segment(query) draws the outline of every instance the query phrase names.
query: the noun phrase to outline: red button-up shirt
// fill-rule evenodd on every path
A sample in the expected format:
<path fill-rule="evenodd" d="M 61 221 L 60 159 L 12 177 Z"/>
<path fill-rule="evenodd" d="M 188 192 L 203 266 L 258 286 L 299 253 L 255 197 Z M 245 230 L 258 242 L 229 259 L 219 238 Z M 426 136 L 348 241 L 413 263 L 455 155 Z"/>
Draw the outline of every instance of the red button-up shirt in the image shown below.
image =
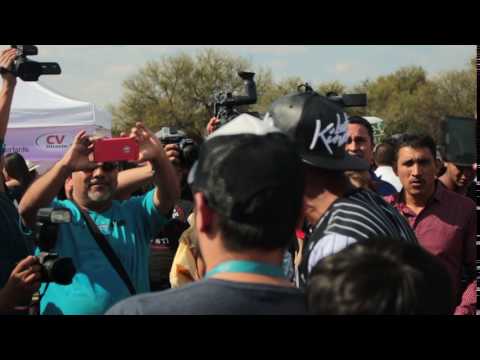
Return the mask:
<path fill-rule="evenodd" d="M 385 200 L 391 204 L 405 216 L 414 231 L 421 246 L 441 260 L 445 265 L 451 277 L 455 296 L 459 303 L 455 311 L 456 314 L 475 314 L 476 296 L 467 296 L 475 292 L 476 286 L 475 271 L 476 267 L 476 251 L 475 242 L 477 229 L 476 220 L 477 215 L 475 203 L 471 199 L 448 190 L 437 181 L 435 193 L 421 213 L 415 214 L 405 203 L 403 191 L 396 195 L 385 196 Z M 465 290 L 461 289 L 461 283 L 463 266 L 468 274 L 468 285 Z"/>

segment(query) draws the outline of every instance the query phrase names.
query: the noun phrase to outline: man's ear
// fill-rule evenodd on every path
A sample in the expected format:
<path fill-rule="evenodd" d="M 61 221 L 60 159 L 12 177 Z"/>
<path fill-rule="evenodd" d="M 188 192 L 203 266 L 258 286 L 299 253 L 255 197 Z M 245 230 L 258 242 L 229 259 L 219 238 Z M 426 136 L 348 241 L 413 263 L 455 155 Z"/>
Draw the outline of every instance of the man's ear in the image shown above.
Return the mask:
<path fill-rule="evenodd" d="M 69 191 L 72 191 L 73 187 L 73 179 L 71 174 L 70 177 L 69 175 L 65 181 L 64 187 L 66 191 L 67 187 Z"/>
<path fill-rule="evenodd" d="M 195 209 L 195 225 L 197 232 L 202 232 L 204 233 L 209 232 L 212 224 L 214 214 L 212 209 L 209 208 L 206 199 L 202 193 L 194 193 Z"/>
<path fill-rule="evenodd" d="M 398 174 L 397 161 L 394 161 L 392 168 L 396 176 L 398 177 Z"/>

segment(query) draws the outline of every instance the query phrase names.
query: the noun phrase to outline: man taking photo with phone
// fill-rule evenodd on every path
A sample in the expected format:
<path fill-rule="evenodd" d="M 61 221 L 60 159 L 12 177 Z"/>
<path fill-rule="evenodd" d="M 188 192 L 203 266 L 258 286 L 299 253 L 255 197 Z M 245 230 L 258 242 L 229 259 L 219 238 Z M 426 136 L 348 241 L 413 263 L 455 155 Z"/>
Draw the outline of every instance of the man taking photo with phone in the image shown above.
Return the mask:
<path fill-rule="evenodd" d="M 160 142 L 151 131 L 140 122 L 130 132 L 130 138 L 135 139 L 139 146 L 139 155 L 138 162 L 150 162 L 153 170 L 155 188 L 143 196 L 134 197 L 122 202 L 113 199 L 117 185 L 118 166 L 116 162 L 97 163 L 93 161 L 94 142 L 82 131 L 75 138 L 73 144 L 61 160 L 31 186 L 24 196 L 19 207 L 24 223 L 30 226 L 34 225 L 38 209 L 48 206 L 68 208 L 72 213 L 72 223 L 60 225 L 58 240 L 53 250 L 63 256 L 71 257 L 77 270 L 71 285 L 63 286 L 52 283 L 40 290 L 45 293 L 41 301 L 40 308 L 41 314 L 102 314 L 114 303 L 131 295 L 149 291 L 148 263 L 149 249 L 149 241 L 166 221 L 180 192 L 173 168 Z M 56 200 L 56 195 L 70 176 L 72 181 L 72 200 Z"/>

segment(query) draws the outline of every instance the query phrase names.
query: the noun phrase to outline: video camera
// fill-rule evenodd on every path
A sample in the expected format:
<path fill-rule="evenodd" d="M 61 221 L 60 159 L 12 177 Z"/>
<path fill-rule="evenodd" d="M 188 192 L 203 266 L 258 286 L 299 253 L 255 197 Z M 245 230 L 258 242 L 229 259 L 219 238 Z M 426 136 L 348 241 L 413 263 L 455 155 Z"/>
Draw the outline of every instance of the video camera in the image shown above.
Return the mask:
<path fill-rule="evenodd" d="M 256 84 L 254 80 L 255 73 L 249 72 L 238 72 L 239 77 L 243 79 L 244 81 L 246 96 L 233 96 L 231 92 L 220 92 L 214 95 L 214 116 L 220 120 L 220 125 L 224 125 L 241 113 L 236 109 L 237 106 L 255 104 L 257 101 L 257 97 Z"/>
<path fill-rule="evenodd" d="M 64 223 L 70 223 L 72 215 L 68 209 L 64 208 L 41 208 L 37 215 L 37 229 L 35 242 L 39 247 L 41 252 L 37 257 L 42 268 L 41 273 L 41 282 L 52 282 L 63 285 L 71 284 L 74 274 L 75 276 L 76 270 L 72 259 L 67 257 L 61 257 L 56 253 L 50 252 L 56 243 L 58 235 L 58 225 Z"/>
<path fill-rule="evenodd" d="M 62 285 L 68 285 L 72 283 L 72 279 L 76 272 L 76 269 L 73 263 L 72 258 L 66 257 L 60 257 L 57 253 L 53 253 L 41 252 L 37 257 L 42 268 L 40 281 L 46 283 L 53 282 Z"/>
<path fill-rule="evenodd" d="M 180 160 L 185 166 L 190 168 L 197 159 L 199 152 L 199 148 L 197 144 L 191 139 L 187 137 L 186 133 L 182 131 L 172 127 L 163 127 L 156 135 L 161 141 L 163 145 L 172 144 L 177 144 L 180 150 Z"/>
<path fill-rule="evenodd" d="M 326 94 L 326 98 L 331 101 L 343 108 L 348 107 L 363 107 L 367 106 L 367 95 L 363 93 L 357 94 L 344 94 L 341 96 L 334 92 L 330 92 Z M 311 86 L 307 83 L 298 86 L 299 93 L 303 87 L 305 92 L 314 92 Z"/>
<path fill-rule="evenodd" d="M 48 62 L 38 62 L 27 59 L 27 56 L 33 56 L 38 55 L 38 48 L 33 45 L 13 45 L 10 47 L 17 49 L 17 54 L 12 69 L 0 68 L 0 73 L 10 72 L 24 81 L 38 81 L 38 78 L 42 75 L 56 75 L 61 74 L 61 69 L 58 63 Z"/>
<path fill-rule="evenodd" d="M 460 166 L 470 166 L 477 162 L 477 150 L 475 137 L 477 125 L 477 119 L 457 116 L 445 116 L 441 121 L 441 133 L 440 140 L 437 147 L 438 147 L 444 160 L 450 162 L 454 163 Z"/>

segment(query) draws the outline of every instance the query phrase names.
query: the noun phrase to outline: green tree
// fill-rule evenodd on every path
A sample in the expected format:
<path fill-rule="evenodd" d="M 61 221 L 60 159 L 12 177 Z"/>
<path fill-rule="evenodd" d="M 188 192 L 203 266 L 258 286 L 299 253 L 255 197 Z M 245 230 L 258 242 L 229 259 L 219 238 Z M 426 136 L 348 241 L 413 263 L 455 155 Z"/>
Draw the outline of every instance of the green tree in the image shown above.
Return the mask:
<path fill-rule="evenodd" d="M 441 135 L 441 121 L 445 116 L 450 115 L 473 117 L 476 109 L 476 71 L 473 60 L 466 69 L 449 71 L 437 75 L 431 78 L 427 78 L 427 74 L 422 67 L 408 67 L 402 68 L 392 74 L 385 76 L 381 76 L 374 80 L 365 80 L 354 88 L 355 91 L 368 93 L 368 105 L 364 111 L 360 111 L 359 115 L 369 115 L 381 117 L 385 122 L 385 135 L 390 135 L 403 132 L 425 132 L 430 134 L 438 141 Z"/>
<path fill-rule="evenodd" d="M 252 70 L 252 64 L 247 60 L 219 50 L 203 49 L 194 56 L 183 53 L 163 58 L 159 61 L 150 62 L 123 83 L 124 93 L 118 106 L 111 106 L 110 110 L 113 116 L 114 134 L 129 128 L 137 121 L 143 120 L 154 132 L 164 126 L 174 126 L 185 130 L 193 136 L 198 136 L 203 133 L 207 122 L 213 114 L 211 105 L 214 92 L 228 90 L 236 94 L 243 94 L 244 90 L 243 82 L 236 73 L 241 70 Z M 316 86 L 315 90 L 324 95 L 331 91 L 341 95 L 348 92 L 367 92 L 368 107 L 348 108 L 347 112 L 352 115 L 375 116 L 385 119 L 384 130 L 386 136 L 402 132 L 427 132 L 439 140 L 440 132 L 440 121 L 447 115 L 474 117 L 476 113 L 476 84 L 477 74 L 475 57 L 473 57 L 465 69 L 445 72 L 430 78 L 422 67 L 412 66 L 401 68 L 393 73 L 373 79 L 367 79 L 350 89 L 338 81 L 324 82 Z M 266 67 L 257 69 L 255 78 L 257 85 L 258 103 L 240 110 L 265 113 L 273 102 L 280 97 L 297 91 L 298 86 L 305 81 L 296 76 L 274 81 L 271 70 Z"/>
<path fill-rule="evenodd" d="M 223 90 L 229 90 L 242 94 L 244 90 L 243 80 L 238 77 L 237 71 L 248 70 L 252 67 L 250 62 L 242 58 L 235 57 L 225 52 L 211 49 L 203 49 L 194 56 L 181 53 L 177 55 L 165 57 L 159 61 L 149 62 L 134 75 L 123 82 L 124 92 L 119 105 L 111 109 L 112 113 L 115 133 L 130 127 L 137 121 L 142 120 L 155 132 L 164 126 L 175 126 L 195 135 L 202 134 L 206 124 L 212 115 L 212 97 L 215 92 Z M 256 77 L 259 93 L 263 93 L 271 80 L 271 73 L 261 68 Z"/>
<path fill-rule="evenodd" d="M 254 110 L 263 113 L 267 112 L 271 104 L 277 99 L 281 97 L 297 91 L 297 87 L 304 82 L 300 77 L 290 77 L 282 80 L 276 83 L 272 80 L 271 71 L 264 71 L 269 74 L 269 77 L 263 81 L 260 82 L 261 85 L 257 85 L 258 93 L 259 96 L 257 104 L 253 108 Z"/>
<path fill-rule="evenodd" d="M 376 116 L 384 119 L 385 123 L 384 131 L 387 136 L 396 133 L 410 131 L 425 131 L 425 125 L 419 116 L 416 108 L 418 104 L 418 94 L 421 88 L 427 85 L 427 74 L 423 68 L 414 66 L 402 68 L 392 74 L 379 77 L 373 81 L 368 79 L 353 88 L 354 92 L 367 92 L 368 104 L 366 108 L 357 110 L 358 115 L 365 115 Z"/>
<path fill-rule="evenodd" d="M 332 82 L 327 82 L 321 83 L 316 87 L 316 91 L 322 95 L 326 95 L 331 92 L 333 92 L 339 95 L 341 95 L 347 91 L 347 87 L 343 84 L 338 81 L 330 81 Z"/>

